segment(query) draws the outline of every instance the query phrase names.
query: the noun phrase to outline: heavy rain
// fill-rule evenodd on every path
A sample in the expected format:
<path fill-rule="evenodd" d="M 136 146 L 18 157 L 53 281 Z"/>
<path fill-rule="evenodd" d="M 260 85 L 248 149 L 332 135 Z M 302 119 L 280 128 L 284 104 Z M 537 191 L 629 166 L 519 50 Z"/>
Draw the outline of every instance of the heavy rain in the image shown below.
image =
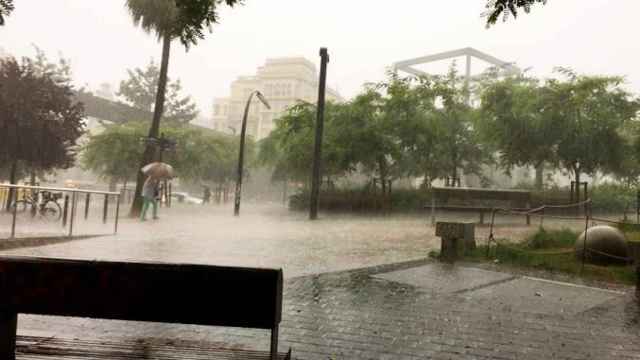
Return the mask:
<path fill-rule="evenodd" d="M 605 0 L 476 0 L 440 2 L 197 0 L 0 0 L 0 359 L 580 359 L 640 359 L 640 119 L 640 44 L 632 39 L 640 3 L 618 0 L 615 7 Z"/>

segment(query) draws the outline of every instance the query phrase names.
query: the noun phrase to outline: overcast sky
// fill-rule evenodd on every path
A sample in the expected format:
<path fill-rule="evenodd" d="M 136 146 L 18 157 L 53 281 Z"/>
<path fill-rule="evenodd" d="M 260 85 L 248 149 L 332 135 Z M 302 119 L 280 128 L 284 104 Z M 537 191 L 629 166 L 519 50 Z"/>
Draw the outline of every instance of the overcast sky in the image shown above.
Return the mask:
<path fill-rule="evenodd" d="M 209 116 L 212 98 L 228 95 L 230 83 L 239 75 L 251 75 L 268 57 L 303 56 L 318 64 L 318 48 L 327 46 L 330 52 L 329 83 L 347 97 L 355 95 L 364 83 L 383 79 L 386 68 L 395 61 L 471 46 L 507 61 L 514 61 L 522 68 L 532 67 L 535 75 L 550 76 L 554 66 L 569 66 L 582 73 L 602 73 L 626 76 L 629 89 L 640 94 L 640 42 L 638 38 L 640 0 L 549 0 L 547 7 L 536 7 L 532 13 L 488 29 L 480 17 L 487 0 L 323 0 L 246 0 L 244 6 L 222 11 L 221 22 L 206 39 L 188 52 L 176 41 L 173 45 L 169 73 L 172 78 L 180 78 L 186 93 L 193 96 L 204 115 Z M 15 56 L 33 56 L 32 43 L 43 49 L 51 59 L 59 53 L 71 60 L 76 83 L 94 89 L 101 83 L 108 82 L 116 86 L 126 76 L 126 69 L 145 66 L 152 57 L 159 61 L 161 48 L 156 38 L 133 26 L 122 0 L 15 0 L 16 9 L 0 32 L 0 46 Z M 444 64 L 426 69 L 437 72 L 446 68 Z"/>

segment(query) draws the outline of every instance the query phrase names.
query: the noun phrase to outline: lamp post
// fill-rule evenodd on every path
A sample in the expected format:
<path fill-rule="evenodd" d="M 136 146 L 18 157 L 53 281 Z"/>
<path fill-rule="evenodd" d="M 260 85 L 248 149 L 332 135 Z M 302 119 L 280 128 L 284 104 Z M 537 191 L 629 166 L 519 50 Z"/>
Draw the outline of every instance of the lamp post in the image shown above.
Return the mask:
<path fill-rule="evenodd" d="M 256 96 L 262 103 L 267 109 L 271 109 L 270 105 L 261 92 L 256 90 L 250 94 L 246 104 L 242 124 L 240 138 L 240 144 L 238 166 L 236 183 L 235 196 L 234 215 L 239 216 L 240 209 L 241 193 L 243 172 L 244 152 L 245 139 L 248 114 L 253 97 Z"/>
<path fill-rule="evenodd" d="M 320 49 L 321 64 L 319 84 L 319 88 L 315 137 L 313 160 L 312 179 L 312 185 L 310 197 L 310 220 L 316 220 L 318 217 L 318 212 L 321 172 L 322 144 L 324 121 L 324 115 L 327 71 L 327 64 L 329 61 L 329 55 L 326 47 Z"/>

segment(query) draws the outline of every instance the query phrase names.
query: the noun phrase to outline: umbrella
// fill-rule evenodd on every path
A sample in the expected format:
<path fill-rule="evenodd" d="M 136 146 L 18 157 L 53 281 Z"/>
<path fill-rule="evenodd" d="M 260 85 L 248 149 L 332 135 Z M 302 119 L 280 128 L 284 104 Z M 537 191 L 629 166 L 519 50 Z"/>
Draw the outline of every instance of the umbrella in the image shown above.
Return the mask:
<path fill-rule="evenodd" d="M 151 177 L 158 179 L 170 179 L 174 177 L 174 170 L 172 166 L 168 164 L 160 162 L 156 162 L 148 164 L 141 169 L 144 174 Z"/>

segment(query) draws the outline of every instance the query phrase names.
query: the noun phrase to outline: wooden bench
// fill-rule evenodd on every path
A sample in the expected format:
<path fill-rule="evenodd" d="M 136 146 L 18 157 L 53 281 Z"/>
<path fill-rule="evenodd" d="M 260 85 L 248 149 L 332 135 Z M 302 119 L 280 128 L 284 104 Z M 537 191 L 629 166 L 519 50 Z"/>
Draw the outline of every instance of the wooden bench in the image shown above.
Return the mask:
<path fill-rule="evenodd" d="M 531 194 L 529 191 L 515 190 L 504 190 L 472 188 L 432 187 L 432 200 L 430 205 L 426 205 L 425 209 L 431 209 L 431 219 L 432 225 L 436 225 L 436 214 L 437 210 L 465 212 L 474 212 L 479 213 L 479 223 L 484 224 L 485 213 L 490 213 L 497 208 L 505 208 L 517 211 L 529 211 L 531 202 Z M 463 204 L 450 204 L 451 199 L 460 201 Z M 530 225 L 530 217 L 526 216 L 527 225 Z M 478 204 L 479 199 L 482 203 Z"/>
<path fill-rule="evenodd" d="M 0 257 L 0 360 L 15 360 L 17 314 L 29 314 L 155 322 L 265 329 L 271 331 L 270 360 L 278 359 L 278 336 L 282 310 L 283 277 L 281 269 L 265 269 L 153 263 L 107 262 L 15 257 Z"/>

